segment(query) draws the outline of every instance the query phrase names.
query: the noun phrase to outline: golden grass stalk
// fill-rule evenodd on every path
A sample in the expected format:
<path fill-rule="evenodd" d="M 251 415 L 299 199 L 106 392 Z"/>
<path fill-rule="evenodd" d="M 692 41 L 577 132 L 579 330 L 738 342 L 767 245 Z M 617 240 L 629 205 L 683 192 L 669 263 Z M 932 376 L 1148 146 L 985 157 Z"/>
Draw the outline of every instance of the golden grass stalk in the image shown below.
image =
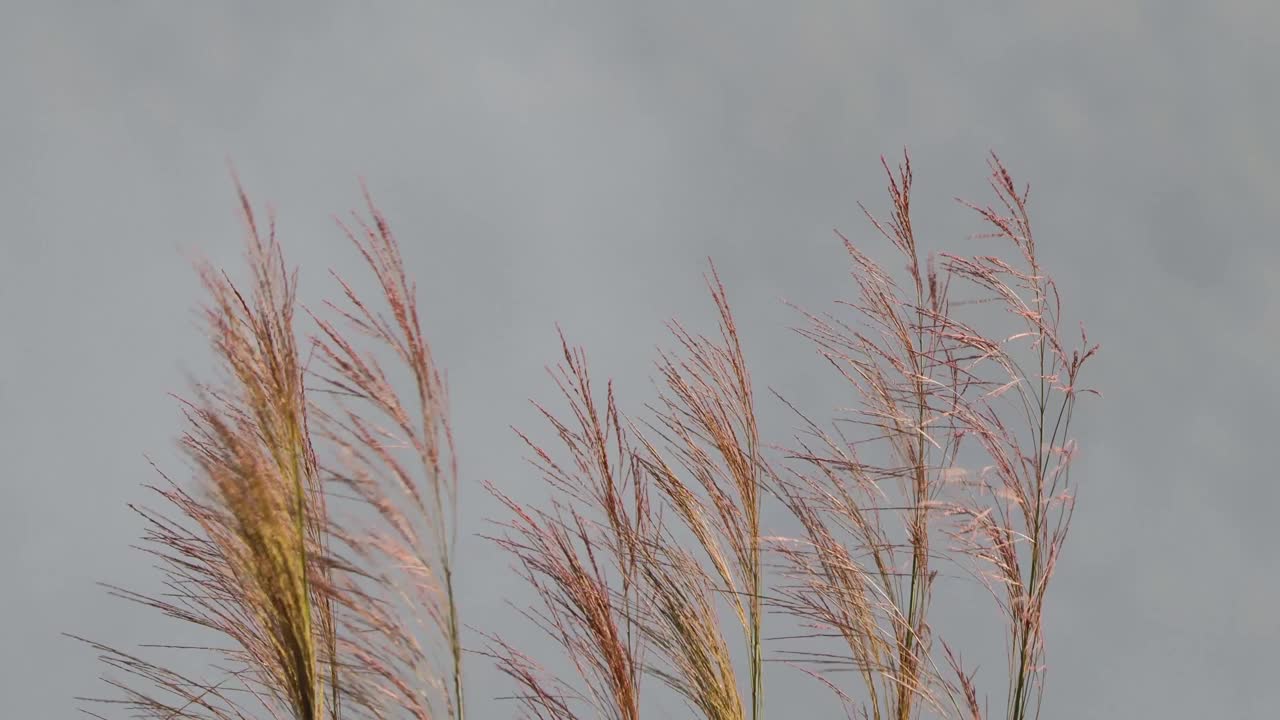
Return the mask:
<path fill-rule="evenodd" d="M 181 515 L 181 522 L 147 510 L 139 510 L 148 523 L 147 541 L 166 574 L 168 592 L 156 597 L 115 589 L 116 593 L 158 609 L 172 617 L 213 630 L 233 642 L 231 648 L 215 652 L 232 666 L 217 681 L 190 677 L 95 643 L 108 665 L 150 685 L 149 690 L 122 679 L 107 680 L 125 693 L 121 702 L 143 717 L 243 717 L 253 705 L 271 716 L 311 720 L 339 716 L 340 672 L 336 661 L 337 629 L 331 600 L 324 589 L 329 572 L 325 504 L 308 429 L 307 402 L 292 323 L 296 277 L 286 272 L 272 222 L 263 236 L 244 191 L 238 193 L 248 232 L 248 254 L 254 282 L 247 298 L 226 276 L 201 262 L 199 274 L 212 299 L 203 314 L 212 345 L 228 376 L 225 389 L 197 387 L 199 400 L 185 404 L 190 425 L 181 446 L 196 465 L 197 492 L 186 492 L 174 484 L 157 492 Z"/>
<path fill-rule="evenodd" d="M 640 625 L 652 649 L 662 657 L 664 664 L 650 666 L 649 671 L 684 698 L 705 720 L 742 720 L 746 718 L 731 654 L 723 636 L 715 603 L 719 593 L 701 564 L 689 553 L 683 550 L 670 535 L 662 533 L 660 543 L 650 546 L 643 568 L 651 601 Z"/>

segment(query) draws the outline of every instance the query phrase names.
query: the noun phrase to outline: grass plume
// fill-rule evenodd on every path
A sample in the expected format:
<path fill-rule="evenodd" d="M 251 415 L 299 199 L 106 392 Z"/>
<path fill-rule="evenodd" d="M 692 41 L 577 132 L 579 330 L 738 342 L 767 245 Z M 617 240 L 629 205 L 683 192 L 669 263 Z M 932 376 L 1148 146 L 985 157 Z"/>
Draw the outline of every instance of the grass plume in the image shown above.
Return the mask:
<path fill-rule="evenodd" d="M 149 552 L 159 559 L 165 574 L 167 593 L 152 597 L 113 587 L 116 593 L 155 608 L 170 616 L 211 630 L 231 641 L 233 648 L 215 652 L 232 666 L 217 681 L 192 678 L 97 644 L 108 666 L 144 682 L 142 687 L 118 678 L 109 681 L 124 692 L 123 703 L 143 717 L 244 717 L 248 703 L 273 716 L 312 720 L 338 716 L 340 681 L 336 662 L 337 632 L 331 599 L 324 590 L 328 573 L 325 504 L 307 420 L 307 401 L 293 327 L 296 275 L 287 273 L 272 223 L 261 230 L 244 191 L 238 195 L 248 232 L 248 261 L 253 271 L 251 291 L 247 295 L 206 262 L 199 265 L 200 276 L 211 299 L 204 312 L 205 330 L 228 378 L 224 388 L 198 386 L 198 400 L 184 403 L 189 427 L 180 444 L 195 466 L 198 484 L 189 492 L 175 483 L 155 489 L 179 515 L 178 519 L 138 508 L 147 523 Z"/>
<path fill-rule="evenodd" d="M 359 531 L 341 533 L 342 540 L 358 557 L 356 564 L 364 581 L 374 581 L 387 611 L 369 614 L 370 598 L 354 584 L 347 584 L 347 594 L 356 595 L 350 607 L 362 615 L 358 647 L 366 665 L 375 664 L 382 679 L 379 695 L 396 698 L 395 705 L 416 718 L 464 718 L 463 655 L 454 558 L 457 536 L 458 472 L 444 380 L 422 330 L 414 286 L 407 276 L 397 242 L 388 222 L 366 191 L 367 219 L 356 216 L 353 225 L 338 223 L 376 279 L 389 319 L 358 294 L 348 282 L 334 272 L 346 302 L 325 304 L 338 321 L 312 315 L 319 330 L 313 342 L 326 371 L 320 377 L 327 395 L 335 400 L 336 409 L 317 409 L 319 434 L 338 455 L 338 464 L 329 470 L 330 479 L 359 498 L 378 520 Z M 376 353 L 353 342 L 356 336 L 387 352 L 410 375 L 413 391 L 401 395 Z"/>
<path fill-rule="evenodd" d="M 508 508 L 514 519 L 503 524 L 506 534 L 493 540 L 511 554 L 539 601 L 540 609 L 525 613 L 559 645 L 586 689 L 575 692 L 569 683 L 549 678 L 532 659 L 494 636 L 488 653 L 521 688 L 519 699 L 531 717 L 569 719 L 583 716 L 574 706 L 580 703 L 592 709 L 589 716 L 619 720 L 639 720 L 643 657 L 637 619 L 643 611 L 642 568 L 647 559 L 645 544 L 652 532 L 647 485 L 632 457 L 627 434 L 616 407 L 612 383 L 608 385 L 602 406 L 594 395 L 584 352 L 570 347 L 561 335 L 563 362 L 551 373 L 569 407 L 571 421 L 562 421 L 543 406 L 537 406 L 559 440 L 560 452 L 551 451 L 517 430 L 532 455 L 531 463 L 558 496 L 548 511 L 526 508 L 491 485 L 490 490 Z"/>

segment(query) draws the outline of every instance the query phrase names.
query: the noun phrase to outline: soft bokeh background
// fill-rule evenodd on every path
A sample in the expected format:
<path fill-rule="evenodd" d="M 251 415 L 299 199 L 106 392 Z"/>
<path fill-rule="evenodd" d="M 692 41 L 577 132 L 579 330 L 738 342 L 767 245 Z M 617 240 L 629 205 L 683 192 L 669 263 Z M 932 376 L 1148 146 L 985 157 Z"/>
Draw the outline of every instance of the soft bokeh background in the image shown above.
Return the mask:
<path fill-rule="evenodd" d="M 467 490 L 463 517 L 476 529 L 495 508 L 476 488 L 484 478 L 523 494 L 537 491 L 508 424 L 538 429 L 526 400 L 554 396 L 542 367 L 556 358 L 555 322 L 588 348 L 598 374 L 618 377 L 624 397 L 646 397 L 663 319 L 676 315 L 702 328 L 712 320 L 699 275 L 713 255 L 735 301 L 759 386 L 773 385 L 815 408 L 843 402 L 839 386 L 785 329 L 797 319 L 780 297 L 814 307 L 853 293 L 833 227 L 875 246 L 856 203 L 885 208 L 880 156 L 911 147 L 918 179 L 918 224 L 931 246 L 977 251 L 977 222 L 950 198 L 987 199 L 985 153 L 994 148 L 1028 182 L 1043 254 L 1076 318 L 1105 346 L 1090 377 L 1107 394 L 1079 414 L 1081 504 L 1048 612 L 1050 682 L 1044 718 L 1261 718 L 1279 707 L 1275 460 L 1280 244 L 1276 241 L 1280 111 L 1274 2 L 1041 2 L 632 3 L 494 3 L 6 2 L 0 29 L 0 442 L 0 717 L 72 717 L 76 695 L 100 692 L 93 653 L 58 634 L 67 630 L 122 644 L 172 640 L 168 625 L 101 592 L 95 580 L 155 588 L 150 562 L 129 548 L 141 525 L 126 507 L 154 477 L 142 454 L 180 473 L 170 440 L 181 427 L 171 393 L 208 368 L 208 353 L 192 322 L 200 293 L 184 252 L 197 251 L 238 270 L 241 235 L 226 163 L 232 160 L 255 199 L 276 206 L 289 260 L 302 266 L 304 300 L 331 290 L 325 268 L 360 269 L 330 217 L 359 205 L 357 178 L 364 175 L 398 230 L 427 310 L 429 333 L 449 373 Z M 462 596 L 469 621 L 542 646 L 503 603 L 526 598 L 486 542 L 466 540 Z M 996 635 L 963 627 L 954 631 L 998 709 L 1003 665 Z M 794 716 L 820 694 L 813 683 L 779 667 L 770 678 L 769 709 Z M 490 699 L 509 690 L 481 657 L 468 666 L 475 717 L 506 717 L 512 708 Z M 785 431 L 791 420 L 769 404 L 769 426 Z"/>

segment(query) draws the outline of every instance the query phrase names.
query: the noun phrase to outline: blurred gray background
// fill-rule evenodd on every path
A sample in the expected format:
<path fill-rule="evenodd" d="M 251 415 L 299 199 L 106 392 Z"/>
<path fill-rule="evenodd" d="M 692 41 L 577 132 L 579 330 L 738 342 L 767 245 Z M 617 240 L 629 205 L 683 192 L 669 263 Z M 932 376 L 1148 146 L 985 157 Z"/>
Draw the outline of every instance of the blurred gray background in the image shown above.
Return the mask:
<path fill-rule="evenodd" d="M 239 272 L 242 236 L 226 162 L 233 161 L 255 201 L 276 207 L 288 259 L 301 267 L 304 302 L 331 292 L 328 266 L 366 280 L 331 217 L 360 206 L 357 178 L 364 176 L 398 232 L 419 287 L 430 337 L 449 373 L 465 483 L 463 518 L 476 531 L 497 510 L 477 487 L 485 479 L 530 498 L 540 493 L 509 424 L 544 434 L 527 400 L 555 398 L 543 366 L 556 360 L 555 322 L 588 348 L 597 375 L 617 377 L 624 401 L 651 393 L 653 349 L 672 315 L 705 329 L 713 320 L 700 277 L 712 255 L 734 300 L 759 388 L 772 386 L 815 409 L 845 403 L 844 390 L 787 328 L 798 320 L 780 298 L 818 309 L 854 293 L 834 227 L 882 252 L 855 203 L 886 209 L 880 157 L 911 148 L 917 177 L 918 228 L 930 246 L 980 253 L 979 223 L 953 196 L 987 202 L 985 153 L 994 149 L 1032 189 L 1032 210 L 1045 263 L 1061 284 L 1069 324 L 1082 319 L 1103 348 L 1088 377 L 1107 397 L 1085 403 L 1078 414 L 1080 504 L 1048 611 L 1049 675 L 1044 718 L 1265 718 L 1279 705 L 1275 460 L 1280 250 L 1276 238 L 1280 159 L 1276 48 L 1280 12 L 1271 2 L 844 2 L 830 3 L 418 3 L 80 2 L 6 3 L 0 28 L 0 458 L 0 717 L 72 717 L 76 695 L 102 693 L 92 652 L 59 634 L 65 630 L 124 645 L 173 640 L 172 626 L 103 593 L 95 580 L 153 589 L 157 579 L 146 557 L 128 548 L 142 528 L 125 503 L 149 499 L 141 484 L 155 479 L 142 454 L 181 475 L 172 439 L 182 427 L 172 393 L 210 365 L 192 310 L 202 297 L 184 252 L 199 252 Z M 541 652 L 545 645 L 503 602 L 526 600 L 502 557 L 469 536 L 462 578 L 466 617 Z M 960 627 L 950 636 L 982 664 L 977 678 L 999 715 L 1003 661 L 997 634 Z M 479 718 L 509 716 L 508 686 L 482 657 L 469 664 L 472 711 Z M 779 666 L 770 677 L 768 708 L 793 714 L 825 699 L 813 682 Z M 765 401 L 768 426 L 785 432 L 792 419 Z"/>

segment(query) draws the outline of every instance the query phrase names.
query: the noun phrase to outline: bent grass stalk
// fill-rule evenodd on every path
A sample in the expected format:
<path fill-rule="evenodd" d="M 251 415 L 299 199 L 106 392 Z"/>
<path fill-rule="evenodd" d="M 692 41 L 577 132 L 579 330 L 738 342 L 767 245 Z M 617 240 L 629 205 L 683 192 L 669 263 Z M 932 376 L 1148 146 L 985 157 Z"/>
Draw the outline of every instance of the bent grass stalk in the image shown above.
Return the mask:
<path fill-rule="evenodd" d="M 375 353 L 356 346 L 336 323 L 312 315 L 321 332 L 312 341 L 329 373 L 321 380 L 338 407 L 334 412 L 317 409 L 322 435 L 338 453 L 343 467 L 330 470 L 331 479 L 360 498 L 380 521 L 354 533 L 342 533 L 343 541 L 360 555 L 362 575 L 369 580 L 369 565 L 379 568 L 378 585 L 398 600 L 397 612 L 365 618 L 363 654 L 385 658 L 378 665 L 386 682 L 380 694 L 396 697 L 399 708 L 417 717 L 464 718 L 463 657 L 454 558 L 457 535 L 458 472 L 444 380 L 421 328 L 415 288 L 407 276 L 397 242 L 388 222 L 365 190 L 368 220 L 356 216 L 354 227 L 338 223 L 373 272 L 391 320 L 374 310 L 340 275 L 332 274 L 342 289 L 346 304 L 325 303 L 349 332 L 390 353 L 412 377 L 414 392 L 401 397 Z M 443 645 L 443 660 L 438 656 L 434 642 Z"/>
<path fill-rule="evenodd" d="M 541 405 L 536 405 L 560 442 L 562 460 L 520 431 L 515 431 L 533 454 L 531 463 L 559 498 L 545 511 L 524 507 L 490 484 L 488 489 L 508 508 L 514 519 L 500 524 L 506 534 L 491 539 L 511 555 L 540 602 L 540 609 L 524 611 L 561 649 L 586 689 L 577 692 L 569 683 L 549 676 L 536 661 L 491 634 L 487 654 L 522 688 L 518 701 L 532 717 L 569 719 L 583 716 L 572 705 L 579 702 L 592 710 L 591 716 L 619 720 L 641 719 L 642 637 L 637 625 L 645 607 L 643 564 L 647 557 L 645 544 L 653 535 L 648 488 L 631 455 L 627 434 L 615 404 L 613 386 L 609 382 L 602 407 L 594 395 L 584 352 L 570 347 L 561 334 L 563 363 L 550 372 L 567 402 L 572 421 L 563 422 Z"/>
<path fill-rule="evenodd" d="M 147 523 L 146 541 L 165 574 L 167 593 L 153 597 L 114 587 L 113 593 L 154 608 L 171 617 L 205 628 L 232 641 L 232 649 L 211 651 L 233 667 L 216 681 L 192 677 L 94 642 L 106 665 L 134 679 L 107 679 L 124 694 L 115 702 L 144 717 L 245 717 L 251 706 L 268 715 L 317 720 L 339 714 L 343 674 L 336 661 L 338 642 L 333 603 L 324 590 L 329 574 L 324 500 L 308 428 L 303 375 L 292 328 L 296 275 L 287 274 L 272 222 L 263 236 L 245 193 L 236 184 L 248 235 L 248 256 L 254 277 L 249 296 L 205 262 L 199 265 L 200 276 L 212 299 L 203 314 L 212 347 L 228 376 L 225 389 L 197 386 L 198 400 L 183 403 L 190 428 L 180 444 L 197 469 L 197 482 L 190 492 L 174 482 L 155 491 L 178 513 L 178 519 L 135 507 Z"/>

